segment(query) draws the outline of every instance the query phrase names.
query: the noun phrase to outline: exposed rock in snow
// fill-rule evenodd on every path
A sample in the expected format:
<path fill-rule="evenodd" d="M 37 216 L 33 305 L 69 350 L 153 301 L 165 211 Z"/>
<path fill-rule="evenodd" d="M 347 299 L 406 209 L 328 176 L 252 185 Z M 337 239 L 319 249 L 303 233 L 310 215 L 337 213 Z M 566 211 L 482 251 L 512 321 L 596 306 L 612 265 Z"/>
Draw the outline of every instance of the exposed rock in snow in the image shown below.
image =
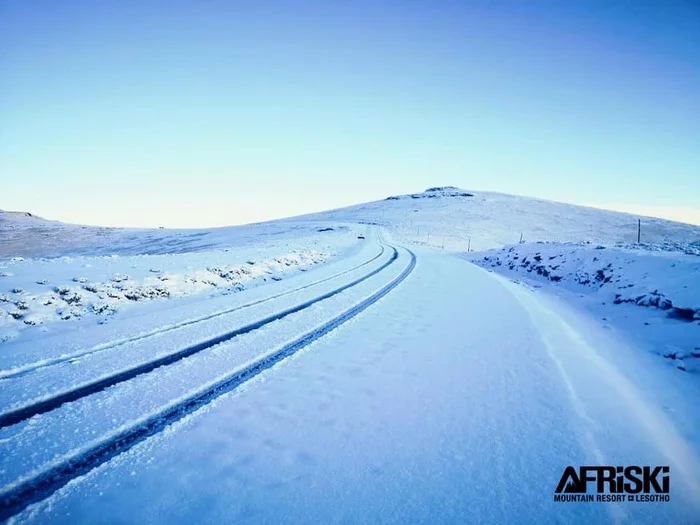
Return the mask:
<path fill-rule="evenodd" d="M 426 189 L 424 193 L 413 194 L 400 196 L 389 196 L 386 200 L 417 199 L 421 199 L 428 198 L 432 199 L 444 197 L 473 197 L 474 195 L 455 187 L 449 186 L 445 186 L 443 187 L 434 187 Z"/>

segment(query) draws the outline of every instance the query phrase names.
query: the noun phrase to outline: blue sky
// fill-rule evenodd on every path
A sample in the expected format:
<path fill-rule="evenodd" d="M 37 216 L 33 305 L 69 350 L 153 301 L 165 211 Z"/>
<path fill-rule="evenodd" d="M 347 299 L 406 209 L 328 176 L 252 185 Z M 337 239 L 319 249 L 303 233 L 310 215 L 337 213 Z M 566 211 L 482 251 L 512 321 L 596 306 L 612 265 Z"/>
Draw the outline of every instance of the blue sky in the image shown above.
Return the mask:
<path fill-rule="evenodd" d="M 542 2 L 405 0 L 397 1 L 232 1 L 216 0 L 104 2 L 5 0 L 0 5 L 0 208 L 33 212 L 49 218 L 89 224 L 141 226 L 205 226 L 243 223 L 331 208 L 441 185 L 514 193 L 677 218 L 700 223 L 700 3 L 692 1 Z"/>

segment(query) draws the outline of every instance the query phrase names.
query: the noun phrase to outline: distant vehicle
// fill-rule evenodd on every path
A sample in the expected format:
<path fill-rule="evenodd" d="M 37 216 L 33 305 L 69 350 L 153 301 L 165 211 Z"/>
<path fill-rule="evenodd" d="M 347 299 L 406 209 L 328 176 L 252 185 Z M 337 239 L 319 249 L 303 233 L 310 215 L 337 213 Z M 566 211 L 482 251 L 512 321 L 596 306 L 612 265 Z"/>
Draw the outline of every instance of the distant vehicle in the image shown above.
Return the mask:
<path fill-rule="evenodd" d="M 360 235 L 356 238 L 361 239 L 365 239 L 365 236 Z"/>

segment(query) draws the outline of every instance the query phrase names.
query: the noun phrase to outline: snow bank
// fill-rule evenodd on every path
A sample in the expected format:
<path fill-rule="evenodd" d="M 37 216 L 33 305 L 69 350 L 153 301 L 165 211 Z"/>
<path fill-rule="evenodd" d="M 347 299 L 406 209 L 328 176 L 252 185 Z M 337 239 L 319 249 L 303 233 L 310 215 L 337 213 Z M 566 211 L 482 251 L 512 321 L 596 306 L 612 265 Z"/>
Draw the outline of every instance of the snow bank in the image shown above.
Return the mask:
<path fill-rule="evenodd" d="M 28 284 L 29 276 L 46 274 L 37 273 L 37 264 L 20 264 L 24 261 L 15 261 L 14 272 L 0 281 L 0 341 L 10 339 L 22 325 L 33 326 L 60 320 L 66 321 L 89 315 L 106 316 L 131 303 L 164 299 L 206 292 L 222 294 L 236 292 L 268 280 L 280 280 L 292 270 L 303 270 L 328 260 L 332 253 L 310 250 L 290 253 L 271 258 L 239 264 L 221 264 L 211 267 L 191 269 L 185 272 L 166 271 L 156 268 L 146 269 L 151 258 L 141 258 L 138 265 L 122 260 L 122 268 L 132 268 L 132 273 L 113 273 L 109 277 L 101 275 L 105 265 L 94 259 L 81 259 L 77 261 L 53 261 L 49 263 L 61 268 L 51 268 L 52 279 L 39 279 Z M 81 276 L 67 277 L 72 274 L 81 275 L 89 272 L 91 279 Z M 12 284 L 20 281 L 27 284 L 20 286 Z"/>
<path fill-rule="evenodd" d="M 563 290 L 579 296 L 586 295 L 598 314 L 605 315 L 604 320 L 609 320 L 612 308 L 632 307 L 633 311 L 625 310 L 625 321 L 618 325 L 626 330 L 635 332 L 653 346 L 654 351 L 672 360 L 680 369 L 700 371 L 700 265 L 700 252 L 696 246 L 681 244 L 651 245 L 636 245 L 622 244 L 608 246 L 586 243 L 527 243 L 508 246 L 501 249 L 462 255 L 474 263 L 512 278 L 539 286 L 549 285 L 551 291 Z M 652 324 L 657 325 L 657 330 L 643 330 Z"/>

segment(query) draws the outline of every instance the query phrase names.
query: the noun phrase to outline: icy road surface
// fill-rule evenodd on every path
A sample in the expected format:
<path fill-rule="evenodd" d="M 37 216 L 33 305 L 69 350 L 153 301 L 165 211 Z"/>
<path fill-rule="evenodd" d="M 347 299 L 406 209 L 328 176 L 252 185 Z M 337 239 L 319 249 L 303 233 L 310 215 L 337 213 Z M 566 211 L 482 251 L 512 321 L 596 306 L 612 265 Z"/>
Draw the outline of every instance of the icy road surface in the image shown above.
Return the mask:
<path fill-rule="evenodd" d="M 368 276 L 343 291 L 240 338 L 108 387 L 2 429 L 3 482 L 32 475 L 61 453 L 61 448 L 88 447 L 90 436 L 108 432 L 112 414 L 117 429 L 130 425 L 129 410 L 156 411 L 171 399 L 183 399 L 198 386 L 322 326 L 362 304 L 365 308 L 280 361 L 192 412 L 77 477 L 20 511 L 12 522 L 247 523 L 698 523 L 700 516 L 700 483 L 698 387 L 690 378 L 631 348 L 577 311 L 452 256 L 419 250 L 414 269 L 409 251 L 386 244 L 386 253 L 364 268 L 319 285 L 318 296 Z M 554 490 L 567 465 L 670 465 L 671 502 L 665 503 L 554 503 Z"/>

